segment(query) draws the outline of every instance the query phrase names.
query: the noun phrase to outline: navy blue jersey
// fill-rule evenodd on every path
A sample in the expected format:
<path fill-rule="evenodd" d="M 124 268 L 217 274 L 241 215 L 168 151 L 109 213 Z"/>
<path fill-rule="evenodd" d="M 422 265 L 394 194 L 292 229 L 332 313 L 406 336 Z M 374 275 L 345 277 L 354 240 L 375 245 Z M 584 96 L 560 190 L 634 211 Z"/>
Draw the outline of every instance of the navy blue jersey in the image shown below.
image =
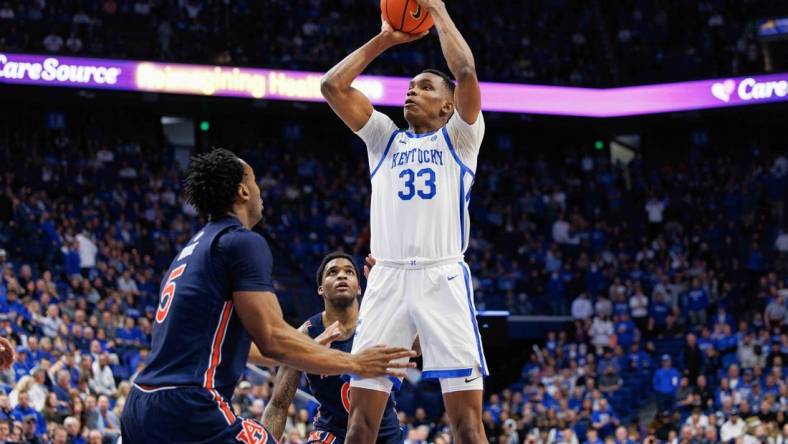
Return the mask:
<path fill-rule="evenodd" d="M 265 239 L 258 234 L 248 230 L 234 217 L 227 217 L 209 223 L 193 237 L 174 260 L 161 285 L 159 306 L 156 313 L 152 334 L 152 348 L 146 366 L 135 382 L 141 386 L 156 387 L 179 386 L 203 387 L 229 400 L 247 361 L 251 340 L 233 307 L 232 294 L 236 291 L 273 291 L 271 275 L 272 255 Z"/>
<path fill-rule="evenodd" d="M 347 432 L 350 384 L 348 379 L 338 376 L 323 376 L 312 374 L 306 375 L 312 393 L 320 404 L 319 409 L 314 421 L 315 430 L 331 432 L 343 441 Z M 404 438 L 398 421 L 395 403 L 392 396 L 390 396 L 383 415 L 378 435 L 378 442 L 401 442 Z M 321 312 L 307 320 L 308 333 L 310 337 L 315 338 L 325 331 Z M 351 353 L 354 335 L 345 340 L 332 342 L 331 348 L 348 353 Z M 391 438 L 402 438 L 397 441 Z"/>

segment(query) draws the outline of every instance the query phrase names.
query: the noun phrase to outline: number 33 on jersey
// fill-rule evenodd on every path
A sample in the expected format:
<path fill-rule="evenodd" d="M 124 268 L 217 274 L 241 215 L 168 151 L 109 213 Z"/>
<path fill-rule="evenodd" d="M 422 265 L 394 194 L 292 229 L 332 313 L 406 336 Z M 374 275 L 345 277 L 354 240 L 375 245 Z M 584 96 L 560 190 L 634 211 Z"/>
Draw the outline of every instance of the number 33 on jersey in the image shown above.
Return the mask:
<path fill-rule="evenodd" d="M 481 113 L 473 124 L 465 123 L 456 112 L 445 126 L 434 132 L 419 134 L 397 128 L 392 119 L 375 110 L 368 122 L 357 133 L 367 144 L 372 186 L 371 213 L 371 252 L 374 256 L 385 259 L 440 258 L 458 256 L 466 249 L 469 235 L 468 208 L 471 187 L 474 181 L 477 159 L 484 132 L 484 123 Z"/>

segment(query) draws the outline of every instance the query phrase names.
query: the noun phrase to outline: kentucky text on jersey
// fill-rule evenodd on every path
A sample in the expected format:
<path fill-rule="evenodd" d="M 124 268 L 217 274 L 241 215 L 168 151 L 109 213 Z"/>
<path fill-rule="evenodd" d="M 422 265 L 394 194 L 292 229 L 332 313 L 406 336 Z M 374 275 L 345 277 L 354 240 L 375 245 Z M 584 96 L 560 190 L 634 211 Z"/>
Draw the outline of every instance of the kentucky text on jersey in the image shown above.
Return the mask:
<path fill-rule="evenodd" d="M 436 149 L 426 149 L 414 148 L 407 151 L 393 153 L 392 158 L 391 168 L 411 163 L 426 164 L 433 164 L 443 166 L 443 151 Z"/>

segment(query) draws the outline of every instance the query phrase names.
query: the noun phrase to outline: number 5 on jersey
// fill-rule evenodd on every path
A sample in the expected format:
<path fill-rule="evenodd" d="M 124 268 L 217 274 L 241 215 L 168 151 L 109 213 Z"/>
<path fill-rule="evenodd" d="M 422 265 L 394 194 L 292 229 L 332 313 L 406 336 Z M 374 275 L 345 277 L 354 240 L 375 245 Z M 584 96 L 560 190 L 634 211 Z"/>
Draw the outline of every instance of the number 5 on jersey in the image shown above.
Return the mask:
<path fill-rule="evenodd" d="M 157 323 L 162 323 L 166 318 L 170 310 L 174 296 L 175 296 L 176 285 L 175 280 L 179 278 L 183 273 L 187 265 L 185 263 L 172 270 L 161 293 L 160 302 L 155 317 Z"/>

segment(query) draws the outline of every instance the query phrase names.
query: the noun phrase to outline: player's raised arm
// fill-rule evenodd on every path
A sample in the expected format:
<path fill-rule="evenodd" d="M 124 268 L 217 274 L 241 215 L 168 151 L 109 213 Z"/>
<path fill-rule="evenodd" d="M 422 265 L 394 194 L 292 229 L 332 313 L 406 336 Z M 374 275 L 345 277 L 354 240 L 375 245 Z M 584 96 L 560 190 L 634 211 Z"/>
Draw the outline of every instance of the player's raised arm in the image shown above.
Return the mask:
<path fill-rule="evenodd" d="M 443 0 L 417 0 L 420 5 L 429 11 L 433 19 L 439 38 L 442 50 L 450 71 L 457 81 L 457 85 L 455 93 L 455 108 L 464 122 L 474 124 L 481 110 L 481 97 L 480 88 L 476 72 L 474 57 L 470 48 L 450 17 Z"/>
<path fill-rule="evenodd" d="M 354 133 L 361 129 L 369 119 L 373 111 L 372 105 L 367 97 L 360 91 L 350 86 L 353 82 L 367 67 L 373 60 L 386 50 L 396 45 L 413 41 L 423 37 L 427 32 L 416 35 L 395 31 L 386 21 L 382 20 L 381 32 L 342 60 L 324 75 L 321 82 L 321 92 L 333 110 Z"/>

